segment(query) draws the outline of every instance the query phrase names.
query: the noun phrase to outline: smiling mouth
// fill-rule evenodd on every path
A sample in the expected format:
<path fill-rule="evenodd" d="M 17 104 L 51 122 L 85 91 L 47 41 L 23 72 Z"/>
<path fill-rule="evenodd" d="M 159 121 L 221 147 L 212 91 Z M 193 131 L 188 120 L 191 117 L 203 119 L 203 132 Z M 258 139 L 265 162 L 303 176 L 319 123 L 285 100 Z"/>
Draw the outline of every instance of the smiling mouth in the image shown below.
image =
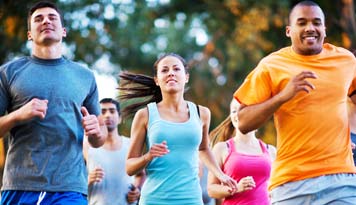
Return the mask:
<path fill-rule="evenodd" d="M 54 30 L 49 28 L 44 28 L 46 29 L 41 30 L 41 32 L 51 31 L 55 31 Z"/>

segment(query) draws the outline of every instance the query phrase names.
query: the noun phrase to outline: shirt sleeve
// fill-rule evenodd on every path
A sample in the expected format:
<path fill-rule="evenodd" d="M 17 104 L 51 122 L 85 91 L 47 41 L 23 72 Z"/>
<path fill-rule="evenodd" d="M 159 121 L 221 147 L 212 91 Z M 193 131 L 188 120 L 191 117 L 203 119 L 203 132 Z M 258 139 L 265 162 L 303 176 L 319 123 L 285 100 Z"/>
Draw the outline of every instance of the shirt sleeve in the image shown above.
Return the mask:
<path fill-rule="evenodd" d="M 248 105 L 257 104 L 267 100 L 268 99 L 272 96 L 272 92 L 271 79 L 269 71 L 265 65 L 261 61 L 260 63 L 246 78 L 240 87 L 236 90 L 234 94 L 234 98 L 240 102 L 242 104 Z"/>
<path fill-rule="evenodd" d="M 5 113 L 7 109 L 9 101 L 8 87 L 7 82 L 6 75 L 5 75 L 3 67 L 0 67 L 0 116 L 3 116 Z"/>

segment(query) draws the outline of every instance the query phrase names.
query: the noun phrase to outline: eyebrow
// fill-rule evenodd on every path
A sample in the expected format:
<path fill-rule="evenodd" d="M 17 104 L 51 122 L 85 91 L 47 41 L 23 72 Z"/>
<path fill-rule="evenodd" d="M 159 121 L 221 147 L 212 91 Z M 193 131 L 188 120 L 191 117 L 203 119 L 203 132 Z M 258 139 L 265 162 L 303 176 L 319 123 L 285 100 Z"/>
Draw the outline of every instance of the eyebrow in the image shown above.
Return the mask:
<path fill-rule="evenodd" d="M 175 67 L 178 67 L 180 65 L 177 64 L 175 64 L 171 66 Z M 166 65 L 163 65 L 162 67 L 166 67 L 165 68 L 170 66 Z"/>
<path fill-rule="evenodd" d="M 305 21 L 309 19 L 302 17 L 298 18 L 297 19 L 296 21 L 298 22 L 299 21 Z M 322 19 L 320 18 L 314 18 L 311 20 L 316 21 L 322 21 Z"/>
<path fill-rule="evenodd" d="M 60 17 L 58 15 L 53 13 L 49 13 L 48 16 L 53 17 Z M 46 15 L 41 14 L 37 14 L 39 15 L 34 16 L 34 19 L 39 18 L 44 16 Z"/>
<path fill-rule="evenodd" d="M 103 108 L 100 110 L 104 111 L 108 111 L 106 110 L 113 111 L 118 110 L 115 108 Z"/>

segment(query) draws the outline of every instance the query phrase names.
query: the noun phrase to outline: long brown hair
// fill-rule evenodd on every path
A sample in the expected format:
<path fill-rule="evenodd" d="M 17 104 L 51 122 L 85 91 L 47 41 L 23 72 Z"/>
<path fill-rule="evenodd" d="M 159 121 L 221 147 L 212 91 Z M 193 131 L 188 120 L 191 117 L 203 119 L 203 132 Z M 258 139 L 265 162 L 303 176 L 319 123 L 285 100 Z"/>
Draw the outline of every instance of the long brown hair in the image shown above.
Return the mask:
<path fill-rule="evenodd" d="M 213 147 L 216 143 L 226 141 L 229 139 L 233 138 L 236 134 L 236 129 L 233 124 L 231 120 L 231 115 L 227 116 L 225 120 L 224 120 L 214 129 L 209 133 L 210 143 L 211 141 L 211 146 Z M 231 113 L 232 106 L 235 101 L 237 100 L 233 99 L 232 100 L 230 103 L 229 113 Z"/>
<path fill-rule="evenodd" d="M 119 89 L 119 94 L 118 98 L 124 108 L 122 110 L 122 116 L 124 119 L 134 114 L 141 108 L 145 106 L 150 102 L 154 102 L 159 103 L 162 99 L 162 95 L 160 87 L 156 85 L 153 77 L 145 75 L 140 74 L 136 74 L 125 71 L 119 74 L 119 84 L 118 91 Z M 167 53 L 160 56 L 155 62 L 153 66 L 153 75 L 157 77 L 157 66 L 161 60 L 168 56 L 172 56 L 178 58 L 182 63 L 184 67 L 186 73 L 188 73 L 188 66 L 185 60 L 180 55 L 173 53 Z"/>
<path fill-rule="evenodd" d="M 225 141 L 231 138 L 235 135 L 235 128 L 232 123 L 230 116 L 228 116 L 225 120 L 221 122 L 218 126 L 209 133 L 210 143 L 211 141 L 211 146 L 213 147 L 216 143 Z"/>

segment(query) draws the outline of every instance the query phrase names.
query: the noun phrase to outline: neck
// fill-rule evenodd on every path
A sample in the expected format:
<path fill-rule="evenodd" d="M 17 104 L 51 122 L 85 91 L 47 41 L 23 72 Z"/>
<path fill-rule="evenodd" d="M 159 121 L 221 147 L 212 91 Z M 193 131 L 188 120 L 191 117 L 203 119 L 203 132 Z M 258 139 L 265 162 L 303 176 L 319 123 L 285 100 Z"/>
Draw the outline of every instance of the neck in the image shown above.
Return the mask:
<path fill-rule="evenodd" d="M 62 57 L 61 44 L 52 45 L 48 46 L 45 46 L 33 44 L 32 53 L 35 56 L 42 59 L 57 59 Z"/>
<path fill-rule="evenodd" d="M 256 141 L 257 139 L 254 132 L 249 132 L 251 133 L 244 134 L 237 132 L 237 133 L 234 138 L 236 139 L 234 140 L 239 142 L 246 143 L 252 143 Z"/>
<path fill-rule="evenodd" d="M 122 138 L 118 133 L 117 129 L 114 130 L 108 133 L 108 134 L 105 142 L 103 146 L 103 148 L 110 150 L 117 150 L 121 148 L 121 144 Z"/>
<path fill-rule="evenodd" d="M 174 94 L 166 95 L 162 94 L 162 101 L 159 103 L 169 106 L 178 107 L 184 103 L 185 101 L 183 95 L 181 95 L 177 93 L 178 94 Z"/>

